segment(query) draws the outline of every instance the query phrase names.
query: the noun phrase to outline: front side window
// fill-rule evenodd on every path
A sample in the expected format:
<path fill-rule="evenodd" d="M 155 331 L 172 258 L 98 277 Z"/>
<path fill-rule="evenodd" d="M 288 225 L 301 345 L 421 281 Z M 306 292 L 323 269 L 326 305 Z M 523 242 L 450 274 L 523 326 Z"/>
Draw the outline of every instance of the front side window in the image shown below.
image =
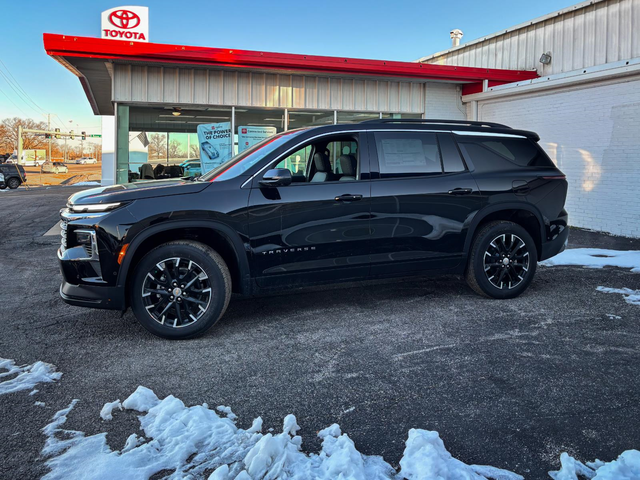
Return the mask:
<path fill-rule="evenodd" d="M 293 184 L 345 181 L 354 181 L 359 179 L 360 170 L 358 144 L 357 140 L 351 137 L 329 138 L 331 137 L 305 145 L 293 153 L 278 161 L 274 168 L 283 168 L 288 169 L 292 172 Z"/>
<path fill-rule="evenodd" d="M 432 133 L 412 132 L 383 132 L 385 133 L 374 133 L 381 178 L 388 178 L 422 176 L 442 173 L 442 165 L 436 135 Z"/>

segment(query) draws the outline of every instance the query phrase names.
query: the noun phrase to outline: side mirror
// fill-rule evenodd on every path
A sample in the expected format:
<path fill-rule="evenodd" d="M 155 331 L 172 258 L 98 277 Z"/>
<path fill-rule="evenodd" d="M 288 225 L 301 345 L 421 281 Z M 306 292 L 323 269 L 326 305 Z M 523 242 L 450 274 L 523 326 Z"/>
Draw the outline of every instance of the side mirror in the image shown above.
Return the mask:
<path fill-rule="evenodd" d="M 279 169 L 271 169 L 266 172 L 263 177 L 259 182 L 260 185 L 264 187 L 273 187 L 286 186 L 292 184 L 292 176 L 290 170 L 278 168 Z"/>

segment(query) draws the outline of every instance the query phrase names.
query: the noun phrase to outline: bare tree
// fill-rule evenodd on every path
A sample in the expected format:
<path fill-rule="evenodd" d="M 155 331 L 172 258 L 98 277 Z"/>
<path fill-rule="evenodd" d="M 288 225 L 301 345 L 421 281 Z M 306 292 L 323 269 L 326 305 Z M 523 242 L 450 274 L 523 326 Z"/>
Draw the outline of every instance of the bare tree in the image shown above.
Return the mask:
<path fill-rule="evenodd" d="M 189 157 L 192 158 L 199 158 L 200 156 L 200 146 L 197 144 L 192 144 L 190 147 L 190 152 Z"/>
<path fill-rule="evenodd" d="M 169 158 L 180 158 L 184 156 L 184 152 L 182 151 L 180 142 L 177 140 L 171 140 L 169 144 Z"/>
<path fill-rule="evenodd" d="M 47 126 L 46 122 L 37 122 L 31 119 L 23 119 L 15 117 L 4 119 L 1 124 L 0 135 L 0 144 L 11 150 L 17 149 L 18 145 L 18 128 L 20 125 L 24 129 L 35 129 L 46 130 Z M 30 133 L 23 133 L 23 149 L 27 150 L 32 149 L 41 149 L 48 145 L 48 141 L 45 137 Z"/>
<path fill-rule="evenodd" d="M 165 134 L 155 133 L 149 134 L 149 158 L 155 158 L 166 157 L 166 140 L 167 138 Z"/>

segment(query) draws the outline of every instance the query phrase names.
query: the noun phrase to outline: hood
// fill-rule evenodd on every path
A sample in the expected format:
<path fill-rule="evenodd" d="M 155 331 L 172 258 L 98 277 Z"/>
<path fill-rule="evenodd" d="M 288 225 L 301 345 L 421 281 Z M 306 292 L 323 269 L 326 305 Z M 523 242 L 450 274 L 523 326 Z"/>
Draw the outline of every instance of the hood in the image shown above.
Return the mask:
<path fill-rule="evenodd" d="M 212 184 L 209 182 L 195 181 L 180 179 L 170 179 L 166 180 L 144 181 L 126 184 L 100 187 L 85 190 L 76 193 L 69 197 L 68 205 L 79 205 L 109 203 L 124 202 L 140 199 L 167 196 L 198 193 Z"/>

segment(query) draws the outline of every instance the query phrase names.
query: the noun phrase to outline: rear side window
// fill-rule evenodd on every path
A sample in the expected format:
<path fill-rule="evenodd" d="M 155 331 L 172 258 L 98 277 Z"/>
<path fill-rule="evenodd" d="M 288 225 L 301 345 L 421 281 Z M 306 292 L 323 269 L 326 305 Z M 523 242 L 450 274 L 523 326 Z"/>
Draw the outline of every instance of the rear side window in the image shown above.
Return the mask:
<path fill-rule="evenodd" d="M 410 132 L 385 132 L 383 133 L 374 133 L 381 178 L 389 178 L 423 176 L 442 173 L 442 165 L 436 135 L 432 133 Z"/>
<path fill-rule="evenodd" d="M 555 165 L 538 144 L 527 138 L 487 137 L 474 137 L 458 136 L 458 143 L 463 154 L 479 171 L 498 170 L 508 169 L 516 165 L 522 167 L 551 167 Z"/>

